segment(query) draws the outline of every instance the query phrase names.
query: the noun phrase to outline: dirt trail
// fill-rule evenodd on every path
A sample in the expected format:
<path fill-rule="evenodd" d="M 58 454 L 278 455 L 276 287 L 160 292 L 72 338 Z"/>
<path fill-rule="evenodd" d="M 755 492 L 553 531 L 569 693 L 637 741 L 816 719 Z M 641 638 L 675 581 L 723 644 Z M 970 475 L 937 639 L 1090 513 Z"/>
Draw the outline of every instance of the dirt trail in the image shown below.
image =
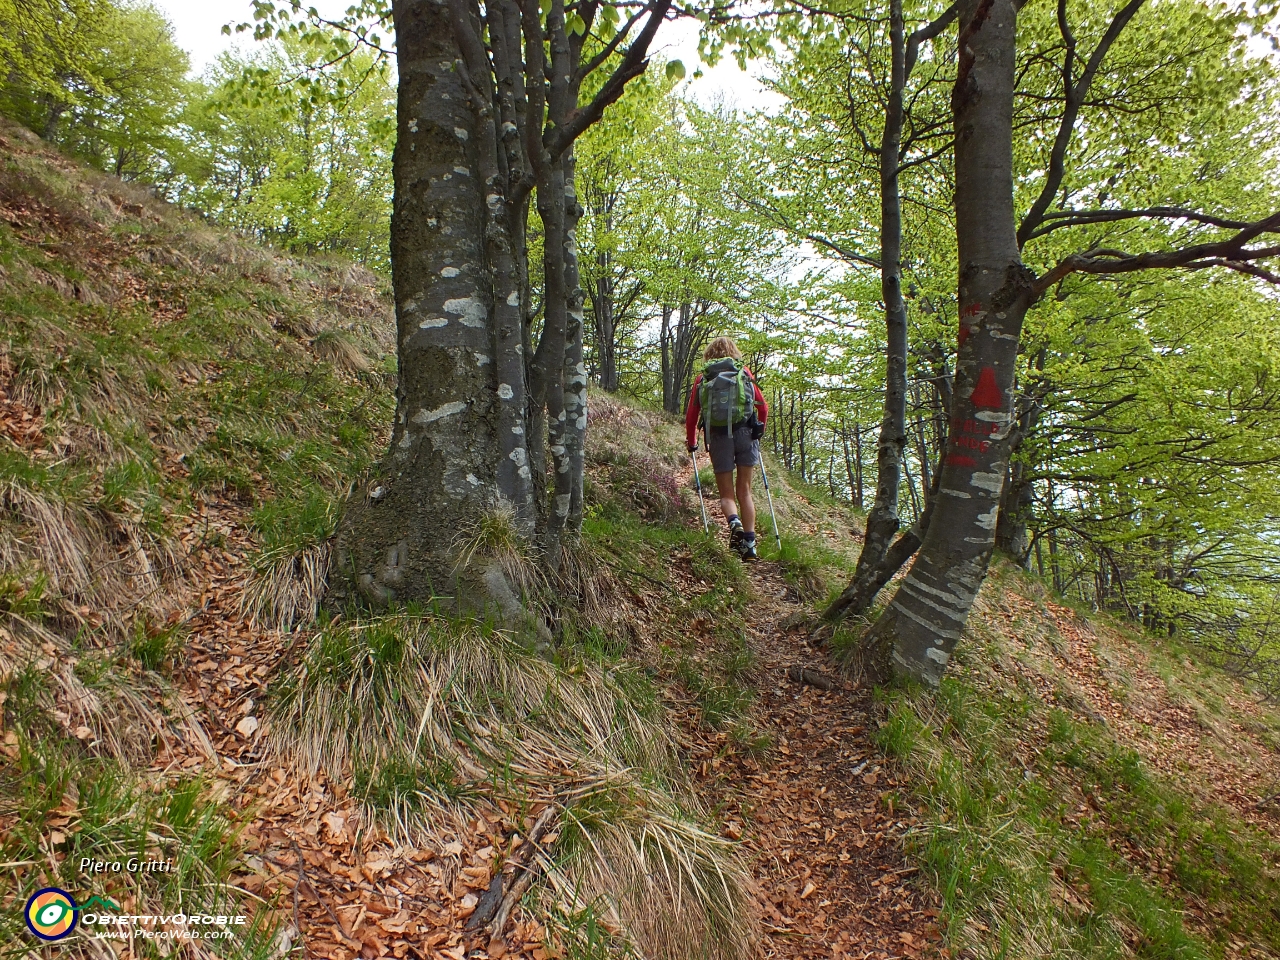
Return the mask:
<path fill-rule="evenodd" d="M 487 885 L 494 852 L 517 827 L 501 815 L 478 819 L 449 851 L 397 847 L 382 838 L 357 835 L 358 813 L 343 785 L 304 780 L 265 747 L 267 723 L 258 706 L 281 662 L 296 654 L 296 638 L 253 628 L 238 615 L 237 604 L 248 548 L 237 505 L 213 502 L 194 521 L 187 537 L 217 535 L 223 545 L 195 551 L 201 610 L 192 619 L 187 663 L 179 678 L 185 696 L 206 720 L 217 754 L 215 764 L 191 747 L 158 757 L 158 767 L 204 768 L 221 784 L 216 788 L 241 814 L 250 872 L 237 883 L 257 895 L 280 898 L 286 929 L 297 924 L 309 956 L 346 960 L 384 956 L 438 958 L 528 957 L 537 960 L 555 955 L 542 947 L 543 931 L 535 922 L 516 924 L 502 950 L 463 932 L 464 920 Z M 747 568 L 754 592 L 748 637 L 757 659 L 754 723 L 772 742 L 763 755 L 725 749 L 729 734 L 702 727 L 692 732 L 691 765 L 727 836 L 740 839 L 759 883 L 765 958 L 893 958 L 937 955 L 936 904 L 922 893 L 901 853 L 901 837 L 912 823 L 897 793 L 901 782 L 870 740 L 876 723 L 870 696 L 843 683 L 830 657 L 805 645 L 805 627 L 786 628 L 803 609 L 775 563 L 761 562 Z M 806 668 L 835 683 L 830 691 L 788 679 L 792 665 Z"/>
<path fill-rule="evenodd" d="M 750 610 L 750 642 L 757 657 L 759 694 L 753 720 L 772 739 L 772 750 L 761 760 L 738 751 L 722 758 L 724 735 L 704 737 L 693 759 L 697 774 L 713 797 L 722 803 L 720 818 L 729 836 L 740 835 L 760 886 L 766 957 L 888 958 L 938 955 L 937 905 L 915 882 L 914 871 L 902 858 L 901 837 L 913 824 L 900 791 L 903 782 L 887 764 L 871 740 L 875 714 L 870 695 L 843 681 L 829 655 L 808 646 L 803 625 L 788 629 L 803 609 L 775 563 L 759 562 L 748 567 L 755 595 Z M 793 666 L 816 672 L 818 681 L 832 681 L 832 690 L 794 681 L 788 674 Z"/>

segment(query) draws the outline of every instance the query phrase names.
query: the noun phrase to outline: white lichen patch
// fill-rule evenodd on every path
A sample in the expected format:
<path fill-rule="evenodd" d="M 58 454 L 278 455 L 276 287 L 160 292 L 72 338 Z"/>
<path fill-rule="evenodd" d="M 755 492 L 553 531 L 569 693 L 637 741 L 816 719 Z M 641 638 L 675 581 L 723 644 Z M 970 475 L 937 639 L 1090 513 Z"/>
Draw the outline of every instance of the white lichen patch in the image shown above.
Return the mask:
<path fill-rule="evenodd" d="M 418 120 L 415 118 L 411 118 L 408 123 L 408 128 L 409 132 L 415 134 L 419 132 L 418 124 Z"/>
<path fill-rule="evenodd" d="M 512 291 L 506 299 L 506 303 L 510 306 L 517 307 L 520 305 L 520 296 L 518 291 Z"/>
<path fill-rule="evenodd" d="M 432 410 L 421 409 L 413 418 L 414 423 L 426 424 L 460 413 L 466 409 L 467 405 L 465 401 L 454 401 L 442 405 Z"/>
<path fill-rule="evenodd" d="M 453 169 L 455 173 L 464 176 L 470 176 L 470 172 L 468 168 L 461 166 L 455 166 Z"/>
<path fill-rule="evenodd" d="M 443 306 L 446 313 L 458 315 L 464 326 L 473 327 L 483 327 L 487 319 L 487 310 L 483 302 L 475 297 L 451 299 L 445 302 Z"/>
<path fill-rule="evenodd" d="M 1003 471 L 987 473 L 975 471 L 970 478 L 970 485 L 998 496 L 1003 486 L 1004 476 Z"/>
<path fill-rule="evenodd" d="M 518 447 L 512 450 L 508 456 L 517 466 L 524 467 L 527 456 L 526 450 L 522 447 Z"/>
<path fill-rule="evenodd" d="M 981 528 L 993 532 L 996 528 L 999 509 L 999 503 L 993 505 L 988 513 L 978 515 L 975 522 Z"/>
<path fill-rule="evenodd" d="M 463 141 L 467 141 L 469 137 L 468 131 L 460 127 L 455 127 L 453 132 L 457 138 Z"/>
<path fill-rule="evenodd" d="M 420 329 L 427 329 L 445 327 L 449 322 L 447 318 L 441 317 L 431 317 L 421 320 L 418 325 Z"/>
<path fill-rule="evenodd" d="M 510 384 L 503 383 L 498 386 L 498 396 L 504 400 L 511 400 L 514 396 L 514 391 Z"/>
<path fill-rule="evenodd" d="M 457 267 L 448 266 L 440 270 L 440 276 L 447 279 L 459 276 L 461 271 Z"/>

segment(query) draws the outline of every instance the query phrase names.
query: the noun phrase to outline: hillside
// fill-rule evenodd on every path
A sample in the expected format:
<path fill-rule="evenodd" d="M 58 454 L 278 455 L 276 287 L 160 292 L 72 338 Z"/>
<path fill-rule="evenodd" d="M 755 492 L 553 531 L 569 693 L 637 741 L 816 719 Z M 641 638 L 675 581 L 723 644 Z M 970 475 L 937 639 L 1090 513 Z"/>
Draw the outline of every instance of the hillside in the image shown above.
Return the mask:
<path fill-rule="evenodd" d="M 378 279 L 338 263 L 290 258 L 218 232 L 116 180 L 75 166 L 17 127 L 0 123 L 0 428 L 0 678 L 4 728 L 0 786 L 1 954 L 169 956 L 165 939 L 91 940 L 41 948 L 24 932 L 22 905 L 41 886 L 113 899 L 125 912 L 243 914 L 252 919 L 229 940 L 182 941 L 179 955 L 375 957 L 648 957 L 1280 956 L 1280 710 L 1185 651 L 1069 607 L 1027 574 L 1002 566 L 987 584 L 942 691 L 865 691 L 840 666 L 857 624 L 813 647 L 813 610 L 849 576 L 861 521 L 842 504 L 773 470 L 783 547 L 745 568 L 703 530 L 679 427 L 633 402 L 593 396 L 588 434 L 588 512 L 579 564 L 551 583 L 530 564 L 500 513 L 457 539 L 462 556 L 496 555 L 560 627 L 551 646 L 530 646 L 487 625 L 413 608 L 375 619 L 316 612 L 338 506 L 380 452 L 393 407 L 394 326 Z M 85 873 L 81 861 L 169 861 L 170 872 Z"/>

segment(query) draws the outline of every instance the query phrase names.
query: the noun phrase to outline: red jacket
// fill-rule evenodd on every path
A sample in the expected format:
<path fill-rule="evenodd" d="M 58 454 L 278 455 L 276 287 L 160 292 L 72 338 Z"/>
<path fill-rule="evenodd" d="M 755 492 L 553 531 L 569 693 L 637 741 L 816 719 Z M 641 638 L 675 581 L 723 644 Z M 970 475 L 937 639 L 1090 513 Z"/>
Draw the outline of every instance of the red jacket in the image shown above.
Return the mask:
<path fill-rule="evenodd" d="M 703 378 L 700 373 L 694 380 L 686 411 L 686 423 L 687 445 L 692 448 L 696 443 L 696 433 L 698 428 L 701 411 L 698 388 Z M 761 424 L 766 423 L 768 410 L 767 404 L 759 387 L 749 369 L 744 368 L 751 378 L 754 388 L 757 416 Z"/>

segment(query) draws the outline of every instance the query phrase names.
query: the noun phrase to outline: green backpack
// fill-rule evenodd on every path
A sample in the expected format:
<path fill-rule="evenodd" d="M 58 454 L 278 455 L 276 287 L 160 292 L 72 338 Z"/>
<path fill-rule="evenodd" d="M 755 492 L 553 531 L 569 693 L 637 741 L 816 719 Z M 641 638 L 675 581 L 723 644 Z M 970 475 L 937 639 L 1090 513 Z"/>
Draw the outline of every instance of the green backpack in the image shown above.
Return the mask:
<path fill-rule="evenodd" d="M 711 363 L 705 367 L 699 389 L 699 400 L 708 436 L 713 428 L 720 428 L 730 435 L 735 426 L 753 419 L 755 411 L 755 389 L 753 379 L 741 363 L 731 358 L 724 358 Z"/>

